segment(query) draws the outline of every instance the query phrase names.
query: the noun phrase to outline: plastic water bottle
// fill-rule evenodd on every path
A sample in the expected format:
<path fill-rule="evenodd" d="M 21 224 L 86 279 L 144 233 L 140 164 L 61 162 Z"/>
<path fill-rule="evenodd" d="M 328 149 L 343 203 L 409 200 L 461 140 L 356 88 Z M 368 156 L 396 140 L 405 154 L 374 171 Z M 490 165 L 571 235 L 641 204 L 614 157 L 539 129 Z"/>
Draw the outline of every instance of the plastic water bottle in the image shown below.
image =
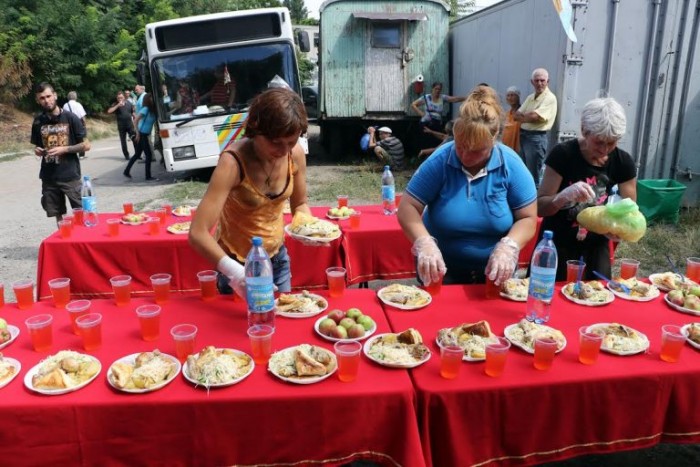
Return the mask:
<path fill-rule="evenodd" d="M 385 215 L 394 215 L 396 211 L 395 196 L 395 181 L 389 165 L 385 165 L 382 177 L 382 199 L 383 211 Z"/>
<path fill-rule="evenodd" d="M 259 237 L 252 237 L 252 247 L 247 256 L 245 264 L 246 297 L 248 308 L 248 322 L 249 326 L 256 324 L 265 324 L 274 327 L 275 311 L 275 306 L 272 263 L 269 256 L 262 245 L 262 239 Z"/>
<path fill-rule="evenodd" d="M 607 199 L 606 204 L 613 204 L 618 202 L 622 200 L 622 198 L 618 193 L 618 185 L 614 185 L 611 190 L 611 194 Z"/>
<path fill-rule="evenodd" d="M 81 194 L 83 214 L 84 224 L 87 227 L 95 227 L 98 223 L 98 217 L 97 212 L 96 199 L 93 188 L 91 183 L 90 176 L 84 174 L 82 182 Z"/>
<path fill-rule="evenodd" d="M 550 317 L 550 312 L 551 302 L 554 292 L 558 259 L 556 248 L 552 240 L 553 236 L 552 231 L 546 230 L 542 239 L 536 247 L 531 260 L 530 278 L 527 302 L 526 317 L 527 321 L 533 321 L 538 324 L 546 323 Z"/>

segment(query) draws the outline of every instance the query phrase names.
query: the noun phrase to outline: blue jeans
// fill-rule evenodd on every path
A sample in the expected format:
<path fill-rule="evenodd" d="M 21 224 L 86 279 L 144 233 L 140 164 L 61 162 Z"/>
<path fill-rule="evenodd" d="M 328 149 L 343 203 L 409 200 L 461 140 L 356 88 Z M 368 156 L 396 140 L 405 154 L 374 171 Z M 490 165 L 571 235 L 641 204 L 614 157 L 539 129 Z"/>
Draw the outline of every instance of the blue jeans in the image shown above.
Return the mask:
<path fill-rule="evenodd" d="M 291 291 L 291 276 L 290 259 L 287 251 L 286 246 L 282 245 L 276 255 L 271 258 L 273 273 L 274 283 L 277 287 L 277 291 L 283 293 L 287 293 Z M 230 286 L 228 277 L 219 272 L 217 279 L 217 286 L 220 294 L 225 295 L 233 294 L 233 290 Z"/>
<path fill-rule="evenodd" d="M 520 134 L 520 155 L 534 179 L 536 186 L 539 187 L 544 170 L 544 162 L 548 147 L 548 136 L 546 132 L 533 132 L 521 129 Z"/>

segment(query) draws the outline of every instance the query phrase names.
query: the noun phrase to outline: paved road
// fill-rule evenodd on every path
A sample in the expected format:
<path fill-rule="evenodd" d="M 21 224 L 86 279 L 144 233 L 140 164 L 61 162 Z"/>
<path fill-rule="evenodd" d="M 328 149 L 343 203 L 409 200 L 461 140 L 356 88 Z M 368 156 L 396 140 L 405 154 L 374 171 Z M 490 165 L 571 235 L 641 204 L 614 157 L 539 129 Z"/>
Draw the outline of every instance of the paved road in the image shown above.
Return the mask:
<path fill-rule="evenodd" d="M 53 218 L 47 218 L 40 204 L 41 184 L 38 175 L 40 166 L 37 158 L 32 153 L 18 159 L 0 162 L 0 187 L 2 187 L 2 196 L 0 200 L 0 211 L 3 216 L 3 224 L 0 237 L 0 282 L 5 285 L 5 296 L 7 301 L 14 301 L 14 296 L 11 291 L 11 283 L 16 280 L 26 278 L 36 279 L 36 271 L 38 251 L 42 239 L 54 232 L 56 227 Z M 175 181 L 174 175 L 165 172 L 161 165 L 156 163 L 152 165 L 153 175 L 161 180 L 157 182 L 145 182 L 144 164 L 135 164 L 131 172 L 133 178 L 129 180 L 122 175 L 126 162 L 122 155 L 118 139 L 115 137 L 93 142 L 93 149 L 87 153 L 88 157 L 81 162 L 82 172 L 92 176 L 98 202 L 98 211 L 119 211 L 124 201 L 145 202 L 150 200 L 157 202 L 166 188 Z"/>

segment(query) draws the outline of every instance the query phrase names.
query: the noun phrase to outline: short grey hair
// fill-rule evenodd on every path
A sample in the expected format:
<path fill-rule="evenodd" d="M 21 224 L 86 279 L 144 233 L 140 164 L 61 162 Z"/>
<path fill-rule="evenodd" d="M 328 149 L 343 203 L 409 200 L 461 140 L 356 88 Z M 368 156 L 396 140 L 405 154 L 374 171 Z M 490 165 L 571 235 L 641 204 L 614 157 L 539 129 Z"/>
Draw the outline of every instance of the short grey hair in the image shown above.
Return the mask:
<path fill-rule="evenodd" d="M 67 96 L 68 100 L 77 100 L 77 93 L 74 91 L 70 91 Z"/>
<path fill-rule="evenodd" d="M 626 128 L 626 116 L 623 107 L 613 98 L 608 97 L 606 98 L 597 98 L 586 103 L 581 114 L 581 124 L 582 132 L 605 138 L 612 138 L 619 139 L 625 134 Z"/>
<path fill-rule="evenodd" d="M 507 88 L 506 93 L 506 94 L 513 93 L 518 94 L 516 95 L 521 96 L 520 90 L 515 86 L 511 86 Z"/>
<path fill-rule="evenodd" d="M 546 78 L 545 79 L 549 80 L 549 74 L 547 70 L 543 68 L 538 68 L 532 71 L 531 78 L 533 81 L 537 75 L 542 75 Z"/>

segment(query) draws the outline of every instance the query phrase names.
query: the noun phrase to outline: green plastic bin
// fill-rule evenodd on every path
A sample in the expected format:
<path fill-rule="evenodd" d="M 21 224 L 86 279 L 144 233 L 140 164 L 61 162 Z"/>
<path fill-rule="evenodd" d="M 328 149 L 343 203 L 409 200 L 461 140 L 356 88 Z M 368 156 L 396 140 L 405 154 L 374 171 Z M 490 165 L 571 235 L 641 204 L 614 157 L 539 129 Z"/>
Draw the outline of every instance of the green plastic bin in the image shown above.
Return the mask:
<path fill-rule="evenodd" d="M 676 180 L 668 179 L 649 179 L 645 180 L 638 180 L 637 185 L 637 203 L 641 211 L 649 222 L 664 222 L 677 224 L 679 219 L 679 214 L 681 202 L 686 186 Z"/>

